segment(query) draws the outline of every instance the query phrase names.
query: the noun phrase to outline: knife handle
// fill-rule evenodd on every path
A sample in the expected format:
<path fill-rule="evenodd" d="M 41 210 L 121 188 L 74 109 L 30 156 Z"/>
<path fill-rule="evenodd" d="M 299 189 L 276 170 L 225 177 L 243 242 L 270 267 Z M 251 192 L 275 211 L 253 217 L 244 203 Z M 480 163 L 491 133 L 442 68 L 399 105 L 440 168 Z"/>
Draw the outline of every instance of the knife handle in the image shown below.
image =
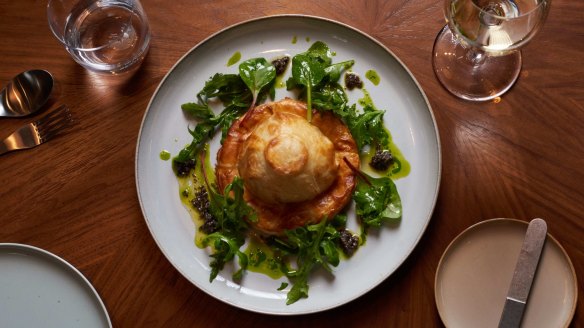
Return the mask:
<path fill-rule="evenodd" d="M 505 303 L 502 315 L 499 324 L 498 328 L 511 328 L 520 327 L 521 322 L 523 313 L 526 306 L 526 303 L 507 297 Z"/>
<path fill-rule="evenodd" d="M 504 306 L 499 325 L 499 328 L 515 328 L 520 327 L 522 318 L 527 302 L 529 294 L 545 242 L 547 234 L 547 226 L 544 220 L 536 218 L 529 223 L 519 255 Z"/>

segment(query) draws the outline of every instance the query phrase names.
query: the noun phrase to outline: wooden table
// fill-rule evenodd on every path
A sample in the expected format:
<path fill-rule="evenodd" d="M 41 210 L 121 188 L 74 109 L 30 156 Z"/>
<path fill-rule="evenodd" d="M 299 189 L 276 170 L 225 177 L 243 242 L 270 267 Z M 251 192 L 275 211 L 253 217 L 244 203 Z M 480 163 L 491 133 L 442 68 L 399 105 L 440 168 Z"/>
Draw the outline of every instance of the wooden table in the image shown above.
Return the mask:
<path fill-rule="evenodd" d="M 507 217 L 528 220 L 537 216 L 547 219 L 550 233 L 559 240 L 571 258 L 580 277 L 578 289 L 580 296 L 572 326 L 583 325 L 584 241 L 584 1 L 555 0 L 544 28 L 523 51 L 523 69 L 518 82 L 499 102 L 473 103 L 454 98 L 441 87 L 434 75 L 431 62 L 433 40 L 444 23 L 441 1 L 303 1 L 229 1 L 143 0 L 143 5 L 149 17 L 153 35 L 150 52 L 140 71 L 125 84 L 98 79 L 73 62 L 48 29 L 45 16 L 45 1 L 1 1 L 0 6 L 0 84 L 4 84 L 15 74 L 34 67 L 50 70 L 57 81 L 53 105 L 68 104 L 77 122 L 77 129 L 35 149 L 7 154 L 0 158 L 0 242 L 26 243 L 60 255 L 80 270 L 94 285 L 104 301 L 115 327 L 207 327 L 224 326 L 253 327 L 346 326 L 425 327 L 442 326 L 434 301 L 434 278 L 439 258 L 455 236 L 474 223 L 490 218 Z M 161 79 L 182 55 L 204 38 L 232 24 L 256 17 L 286 13 L 317 15 L 349 24 L 371 35 L 392 50 L 412 72 L 429 98 L 440 133 L 443 163 L 440 192 L 433 217 L 421 241 L 403 265 L 383 283 L 355 301 L 324 313 L 293 317 L 266 316 L 231 307 L 202 292 L 183 277 L 162 254 L 152 238 L 144 220 L 136 193 L 134 159 L 139 126 L 149 101 Z M 29 119 L 0 119 L 0 137 L 4 137 Z"/>

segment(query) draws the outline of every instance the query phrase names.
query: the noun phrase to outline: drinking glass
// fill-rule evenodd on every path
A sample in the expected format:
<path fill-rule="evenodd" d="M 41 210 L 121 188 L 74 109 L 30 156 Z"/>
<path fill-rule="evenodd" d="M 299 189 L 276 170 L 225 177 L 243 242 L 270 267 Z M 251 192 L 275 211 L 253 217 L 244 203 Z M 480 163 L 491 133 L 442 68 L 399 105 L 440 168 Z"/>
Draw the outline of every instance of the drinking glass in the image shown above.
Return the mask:
<path fill-rule="evenodd" d="M 461 98 L 473 101 L 486 101 L 497 97 L 508 91 L 518 78 L 522 64 L 520 48 L 533 38 L 543 24 L 549 11 L 551 0 L 444 0 L 444 10 L 447 23 L 435 40 L 433 51 L 433 65 L 436 76 L 442 85 L 453 94 Z"/>
<path fill-rule="evenodd" d="M 151 36 L 147 17 L 139 1 L 135 0 L 48 0 L 47 15 L 50 28 L 55 36 L 64 46 L 74 60 L 89 70 L 102 73 L 117 74 L 135 70 L 141 64 L 148 51 Z"/>

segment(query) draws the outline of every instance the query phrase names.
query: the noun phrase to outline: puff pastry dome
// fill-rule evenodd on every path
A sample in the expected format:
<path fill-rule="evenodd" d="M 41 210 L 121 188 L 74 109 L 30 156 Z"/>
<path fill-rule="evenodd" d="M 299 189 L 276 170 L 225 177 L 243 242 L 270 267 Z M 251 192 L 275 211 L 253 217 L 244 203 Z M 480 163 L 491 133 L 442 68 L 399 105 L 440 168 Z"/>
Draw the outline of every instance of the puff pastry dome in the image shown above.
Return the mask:
<path fill-rule="evenodd" d="M 311 124 L 303 117 L 287 112 L 275 112 L 270 116 L 259 123 L 242 145 L 239 157 L 238 166 L 239 174 L 243 179 L 245 187 L 260 200 L 270 204 L 290 203 L 310 200 L 327 189 L 337 176 L 337 166 L 334 147 L 332 143 L 318 128 Z"/>
<path fill-rule="evenodd" d="M 330 112 L 320 112 L 314 111 L 311 123 L 306 120 L 306 103 L 286 98 L 280 101 L 257 106 L 232 125 L 217 155 L 217 162 L 215 170 L 217 187 L 222 191 L 237 176 L 243 177 L 244 185 L 244 198 L 257 212 L 258 220 L 250 223 L 260 234 L 279 235 L 285 230 L 319 222 L 325 218 L 331 219 L 350 202 L 356 183 L 356 175 L 345 162 L 345 158 L 355 167 L 359 167 L 360 163 L 357 146 L 348 129 L 340 119 Z"/>

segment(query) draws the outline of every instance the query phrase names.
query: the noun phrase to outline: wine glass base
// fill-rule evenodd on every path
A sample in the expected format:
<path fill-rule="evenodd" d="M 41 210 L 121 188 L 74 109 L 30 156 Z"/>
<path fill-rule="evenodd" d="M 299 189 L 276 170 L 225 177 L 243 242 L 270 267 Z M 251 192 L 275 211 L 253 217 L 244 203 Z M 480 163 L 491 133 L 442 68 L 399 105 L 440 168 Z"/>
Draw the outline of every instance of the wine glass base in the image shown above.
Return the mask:
<path fill-rule="evenodd" d="M 447 24 L 436 38 L 433 50 L 433 66 L 435 74 L 442 85 L 450 92 L 460 98 L 473 101 L 487 101 L 500 96 L 510 89 L 517 79 L 520 72 L 522 63 L 520 51 L 516 50 L 504 55 L 494 56 L 488 55 L 481 51 L 471 47 L 464 47 L 452 33 Z"/>

